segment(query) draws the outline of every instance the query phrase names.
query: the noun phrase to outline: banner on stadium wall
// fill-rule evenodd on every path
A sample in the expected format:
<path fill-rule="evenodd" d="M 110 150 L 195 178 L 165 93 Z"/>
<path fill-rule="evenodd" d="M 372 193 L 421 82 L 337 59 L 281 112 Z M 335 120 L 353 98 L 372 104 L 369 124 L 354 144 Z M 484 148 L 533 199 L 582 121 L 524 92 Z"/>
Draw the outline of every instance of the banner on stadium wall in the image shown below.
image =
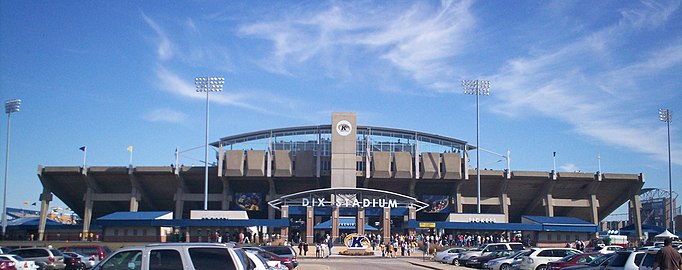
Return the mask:
<path fill-rule="evenodd" d="M 426 213 L 449 213 L 449 196 L 445 195 L 421 195 L 421 201 L 429 205 L 428 207 L 423 210 Z"/>
<path fill-rule="evenodd" d="M 235 202 L 239 209 L 249 211 L 260 211 L 263 207 L 262 208 L 263 202 L 263 197 L 262 193 L 235 193 Z"/>

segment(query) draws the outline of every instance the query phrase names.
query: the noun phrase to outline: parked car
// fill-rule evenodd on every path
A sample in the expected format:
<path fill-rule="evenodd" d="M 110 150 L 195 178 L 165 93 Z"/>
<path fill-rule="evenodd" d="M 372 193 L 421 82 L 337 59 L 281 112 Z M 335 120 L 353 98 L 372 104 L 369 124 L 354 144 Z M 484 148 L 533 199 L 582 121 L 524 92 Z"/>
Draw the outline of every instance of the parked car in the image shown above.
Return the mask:
<path fill-rule="evenodd" d="M 86 267 L 85 263 L 83 262 L 79 256 L 71 256 L 73 255 L 63 253 L 65 267 L 64 270 L 84 270 Z"/>
<path fill-rule="evenodd" d="M 160 244 L 150 244 L 143 246 L 138 246 L 124 247 L 115 251 L 93 268 L 95 270 L 127 269 L 142 270 L 156 269 L 175 270 L 217 270 L 232 269 L 243 270 L 252 269 L 254 266 L 242 249 L 223 244 L 213 243 L 164 243 Z"/>
<path fill-rule="evenodd" d="M 30 261 L 23 258 L 17 255 L 7 254 L 1 254 L 0 258 L 13 261 L 15 265 L 18 270 L 34 270 L 38 269 L 38 267 L 35 263 L 34 261 Z"/>
<path fill-rule="evenodd" d="M 581 251 L 575 249 L 569 248 L 535 248 L 527 255 L 521 257 L 524 259 L 520 260 L 519 269 L 526 270 L 545 270 L 547 265 L 549 262 L 558 260 L 566 256 L 574 254 L 581 253 Z"/>
<path fill-rule="evenodd" d="M 289 258 L 281 256 L 265 250 L 258 246 L 252 246 L 250 247 L 242 247 L 242 249 L 248 252 L 253 252 L 266 259 L 268 265 L 274 268 L 288 270 L 289 268 L 283 262 L 290 262 Z"/>
<path fill-rule="evenodd" d="M 469 259 L 466 263 L 466 266 L 471 267 L 479 268 L 483 268 L 484 264 L 493 259 L 510 256 L 511 255 L 516 252 L 509 250 L 499 250 L 484 256 L 473 257 Z"/>
<path fill-rule="evenodd" d="M 562 269 L 563 270 L 604 270 L 604 269 L 610 262 L 615 256 L 615 253 L 606 253 L 608 254 L 603 254 L 594 259 L 590 262 L 582 265 L 569 266 Z"/>
<path fill-rule="evenodd" d="M 466 264 L 466 261 L 473 257 L 484 256 L 489 254 L 495 251 L 502 250 L 506 250 L 517 251 L 525 249 L 521 243 L 511 242 L 513 243 L 495 243 L 485 244 L 476 249 L 470 250 L 464 253 L 453 261 L 453 265 L 462 265 Z"/>
<path fill-rule="evenodd" d="M 559 270 L 568 266 L 581 265 L 588 263 L 602 254 L 598 252 L 592 252 L 590 253 L 578 253 L 564 257 L 556 261 L 549 262 L 547 265 L 547 270 Z"/>
<path fill-rule="evenodd" d="M 298 266 L 298 262 L 296 258 L 296 253 L 292 246 L 261 246 L 261 248 L 267 251 L 269 251 L 279 256 L 281 256 L 286 258 L 290 261 L 284 263 L 289 269 L 293 269 L 297 267 Z"/>
<path fill-rule="evenodd" d="M 7 259 L 0 259 L 0 269 L 5 270 L 17 270 L 16 266 L 14 261 Z"/>
<path fill-rule="evenodd" d="M 638 270 L 639 266 L 643 259 L 645 255 L 645 251 L 620 251 L 616 252 L 615 256 L 611 262 L 603 269 L 607 270 Z"/>
<path fill-rule="evenodd" d="M 592 250 L 595 252 L 603 253 L 603 254 L 607 253 L 611 253 L 619 251 L 624 250 L 624 248 L 620 246 L 614 245 L 609 245 L 611 246 L 606 246 L 602 247 L 597 250 Z"/>
<path fill-rule="evenodd" d="M 641 261 L 639 265 L 639 270 L 652 270 L 653 265 L 657 252 L 661 249 L 659 248 L 652 248 L 644 252 L 645 253 L 644 257 Z M 679 251 L 682 256 L 682 250 L 679 250 Z"/>
<path fill-rule="evenodd" d="M 62 270 L 66 267 L 63 255 L 59 250 L 47 247 L 35 247 L 31 248 L 21 248 L 12 250 L 9 254 L 17 255 L 25 259 L 34 261 L 37 266 L 42 270 Z"/>
<path fill-rule="evenodd" d="M 495 259 L 491 260 L 487 263 L 483 264 L 485 269 L 494 270 L 511 270 L 514 262 L 519 262 L 522 256 L 529 254 L 532 250 L 521 250 L 509 256 Z"/>
<path fill-rule="evenodd" d="M 451 256 L 453 255 L 462 253 L 466 251 L 467 250 L 463 248 L 459 248 L 455 247 L 456 248 L 449 248 L 445 250 L 438 252 L 434 255 L 433 260 L 437 262 L 442 262 L 443 258 L 447 256 Z"/>
<path fill-rule="evenodd" d="M 109 254 L 113 252 L 108 246 L 100 245 L 75 245 L 73 246 L 66 246 L 59 248 L 60 251 L 65 252 L 75 252 L 79 254 L 90 256 L 87 261 L 86 265 L 91 265 L 93 266 L 105 258 Z M 85 262 L 87 260 L 82 260 Z"/>

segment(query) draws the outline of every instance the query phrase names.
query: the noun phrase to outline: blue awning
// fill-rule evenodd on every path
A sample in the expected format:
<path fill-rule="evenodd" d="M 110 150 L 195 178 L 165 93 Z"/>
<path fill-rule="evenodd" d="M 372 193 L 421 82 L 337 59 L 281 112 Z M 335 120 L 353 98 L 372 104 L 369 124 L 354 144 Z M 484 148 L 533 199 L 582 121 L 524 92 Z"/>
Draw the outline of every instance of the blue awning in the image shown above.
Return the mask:
<path fill-rule="evenodd" d="M 339 219 L 339 229 L 344 230 L 356 230 L 356 219 L 354 218 L 342 217 L 340 218 Z M 332 220 L 328 220 L 326 221 L 314 226 L 314 229 L 324 230 L 331 229 L 332 225 Z M 367 231 L 377 231 L 378 229 L 372 226 L 365 224 L 364 225 L 364 230 Z"/>
<path fill-rule="evenodd" d="M 104 226 L 115 226 L 119 227 L 130 226 L 161 227 L 248 227 L 255 226 L 278 227 L 285 227 L 289 226 L 289 219 L 257 219 L 239 220 L 217 219 L 190 219 L 168 220 L 98 220 L 99 225 Z"/>
<path fill-rule="evenodd" d="M 534 224 L 510 223 L 486 223 L 464 222 L 450 222 L 440 221 L 436 222 L 430 221 L 425 221 L 409 220 L 407 223 L 407 228 L 433 228 L 448 229 L 471 230 L 481 230 L 504 231 L 541 231 L 542 226 Z"/>

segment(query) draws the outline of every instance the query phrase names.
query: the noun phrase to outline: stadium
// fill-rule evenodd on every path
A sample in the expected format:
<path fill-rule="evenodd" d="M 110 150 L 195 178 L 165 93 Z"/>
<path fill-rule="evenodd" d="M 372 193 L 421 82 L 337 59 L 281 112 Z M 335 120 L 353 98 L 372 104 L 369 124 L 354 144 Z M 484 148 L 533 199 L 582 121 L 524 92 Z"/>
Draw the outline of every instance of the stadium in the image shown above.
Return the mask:
<path fill-rule="evenodd" d="M 480 199 L 477 186 L 476 169 L 469 166 L 469 153 L 477 147 L 459 139 L 419 131 L 373 126 L 358 126 L 356 113 L 332 113 L 331 124 L 271 129 L 224 137 L 210 145 L 216 150 L 216 161 L 208 167 L 208 193 L 205 195 L 205 166 L 97 166 L 87 167 L 39 166 L 38 176 L 42 184 L 40 224 L 37 233 L 40 241 L 50 232 L 45 225 L 50 203 L 55 195 L 83 219 L 81 237 L 89 235 L 93 223 L 103 227 L 103 240 L 142 239 L 136 228 L 155 228 L 144 237 L 165 241 L 173 231 L 181 230 L 190 242 L 208 238 L 209 233 L 253 226 L 290 238 L 300 234 L 302 239 L 311 242 L 317 233 L 328 233 L 336 240 L 343 232 L 378 233 L 386 238 L 392 234 L 422 231 L 499 233 L 504 232 L 523 232 L 538 242 L 559 242 L 594 236 L 600 221 L 628 201 L 633 213 L 640 213 L 639 193 L 645 181 L 642 174 L 490 170 L 480 170 Z M 634 224 L 641 224 L 638 214 L 634 218 Z M 641 237 L 641 227 L 636 225 L 637 235 Z M 204 212 L 205 199 L 208 207 Z"/>

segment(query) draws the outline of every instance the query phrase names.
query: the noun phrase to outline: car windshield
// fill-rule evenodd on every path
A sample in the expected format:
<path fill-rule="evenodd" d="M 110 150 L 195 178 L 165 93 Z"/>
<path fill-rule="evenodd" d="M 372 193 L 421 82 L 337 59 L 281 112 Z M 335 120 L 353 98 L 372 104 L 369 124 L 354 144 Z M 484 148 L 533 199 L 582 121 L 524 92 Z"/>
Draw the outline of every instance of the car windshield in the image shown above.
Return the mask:
<path fill-rule="evenodd" d="M 513 258 L 515 259 L 520 257 L 523 256 L 527 255 L 532 251 L 526 250 L 522 251 L 520 251 L 516 253 L 509 256 L 507 257 Z"/>
<path fill-rule="evenodd" d="M 576 253 L 578 254 L 574 254 L 566 256 L 558 260 L 558 261 L 567 262 L 571 260 L 580 255 L 580 253 Z"/>

